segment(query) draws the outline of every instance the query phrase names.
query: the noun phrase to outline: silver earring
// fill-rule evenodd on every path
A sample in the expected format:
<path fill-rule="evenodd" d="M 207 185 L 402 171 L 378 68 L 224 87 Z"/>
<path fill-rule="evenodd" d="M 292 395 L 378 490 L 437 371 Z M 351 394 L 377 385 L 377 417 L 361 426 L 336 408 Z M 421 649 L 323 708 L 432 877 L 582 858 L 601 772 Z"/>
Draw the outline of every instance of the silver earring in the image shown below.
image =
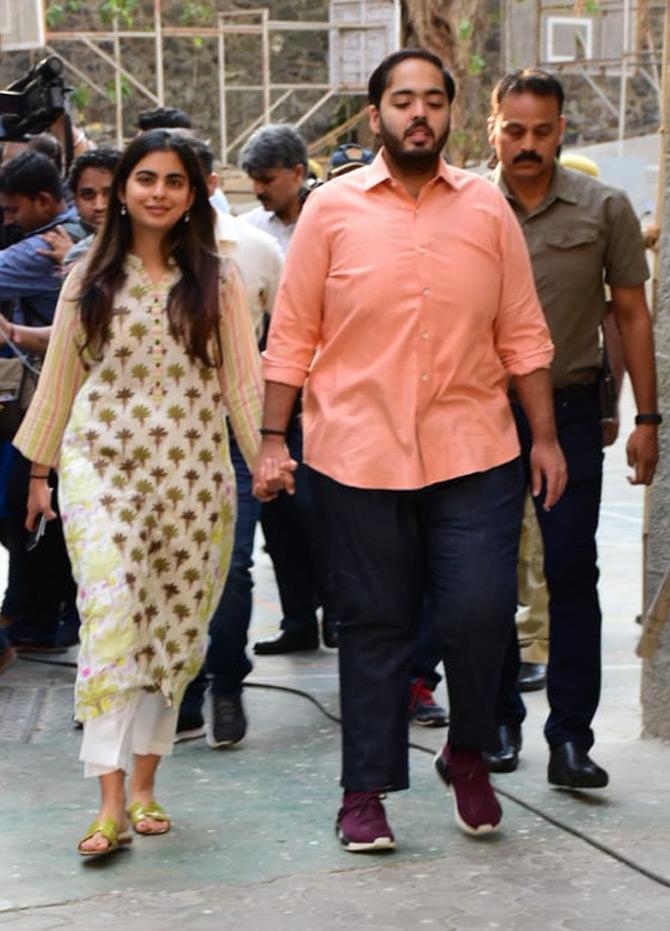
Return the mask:
<path fill-rule="evenodd" d="M 190 212 L 187 210 L 183 216 L 183 220 L 185 224 L 190 222 Z"/>
<path fill-rule="evenodd" d="M 127 214 L 127 205 L 124 203 L 121 204 L 120 212 L 122 216 L 126 216 Z"/>

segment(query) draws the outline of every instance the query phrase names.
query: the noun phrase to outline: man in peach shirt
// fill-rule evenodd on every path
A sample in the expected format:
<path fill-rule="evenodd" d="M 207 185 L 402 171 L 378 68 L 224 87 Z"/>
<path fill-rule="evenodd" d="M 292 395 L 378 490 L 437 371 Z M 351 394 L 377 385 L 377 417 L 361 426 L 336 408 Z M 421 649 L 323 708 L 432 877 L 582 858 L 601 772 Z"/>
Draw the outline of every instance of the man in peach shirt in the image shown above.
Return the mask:
<path fill-rule="evenodd" d="M 340 841 L 350 852 L 389 849 L 395 844 L 379 795 L 408 786 L 408 719 L 406 694 L 422 597 L 427 590 L 441 643 L 450 693 L 451 720 L 449 741 L 436 759 L 437 772 L 453 791 L 457 824 L 471 835 L 496 829 L 502 814 L 480 754 L 497 743 L 494 708 L 502 654 L 510 633 L 516 597 L 515 567 L 522 506 L 522 482 L 518 441 L 507 397 L 507 379 L 512 376 L 534 430 L 533 489 L 550 509 L 566 483 L 564 459 L 556 441 L 548 369 L 554 351 L 535 292 L 527 249 L 514 217 L 500 193 L 484 179 L 447 166 L 440 156 L 448 136 L 454 82 L 437 57 L 423 49 L 405 49 L 386 58 L 369 81 L 370 123 L 384 145 L 373 163 L 311 193 L 294 233 L 276 303 L 265 361 L 266 395 L 261 448 L 254 473 L 255 494 L 267 500 L 282 483 L 290 490 L 290 477 L 280 469 L 287 456 L 284 433 L 298 388 L 304 384 L 305 453 L 334 580 L 340 625 L 340 680 L 343 729 L 343 800 L 336 825 Z"/>

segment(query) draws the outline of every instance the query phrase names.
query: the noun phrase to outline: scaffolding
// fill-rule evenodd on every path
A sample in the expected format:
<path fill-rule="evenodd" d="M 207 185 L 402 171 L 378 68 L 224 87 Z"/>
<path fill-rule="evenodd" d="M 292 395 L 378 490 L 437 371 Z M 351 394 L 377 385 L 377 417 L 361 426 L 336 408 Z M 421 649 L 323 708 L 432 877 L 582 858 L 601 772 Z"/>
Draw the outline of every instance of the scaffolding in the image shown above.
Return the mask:
<path fill-rule="evenodd" d="M 169 26 L 164 23 L 161 8 L 161 0 L 153 0 L 153 27 L 146 29 L 122 29 L 115 17 L 110 29 L 85 31 L 46 30 L 46 50 L 60 59 L 67 70 L 95 92 L 108 99 L 106 90 L 76 64 L 76 52 L 68 51 L 74 47 L 84 47 L 112 68 L 114 77 L 115 120 L 117 144 L 122 147 L 124 132 L 123 82 L 127 83 L 146 98 L 150 105 L 161 106 L 165 104 L 165 78 L 164 41 L 170 38 L 197 40 L 216 38 L 217 50 L 219 132 L 218 147 L 221 163 L 226 165 L 231 154 L 258 126 L 271 121 L 276 112 L 298 91 L 319 91 L 319 98 L 293 124 L 301 127 L 336 95 L 364 95 L 367 87 L 361 83 L 312 82 L 298 83 L 278 83 L 273 81 L 271 73 L 271 38 L 273 33 L 300 32 L 328 33 L 331 37 L 353 32 L 380 31 L 379 20 L 319 21 L 279 20 L 271 19 L 269 9 L 236 10 L 218 13 L 215 26 Z M 230 83 L 226 77 L 226 41 L 233 36 L 253 36 L 260 39 L 260 81 L 256 83 Z M 122 55 L 124 40 L 141 39 L 151 44 L 155 67 L 155 88 L 150 87 L 124 67 Z M 246 125 L 234 138 L 230 139 L 227 100 L 229 93 L 258 92 L 262 100 L 261 114 Z M 388 52 L 400 46 L 400 0 L 386 0 L 393 16 Z M 102 44 L 112 45 L 110 52 L 102 48 Z"/>
<path fill-rule="evenodd" d="M 514 32 L 519 7 L 525 7 L 527 24 L 534 33 L 534 64 L 554 72 L 575 75 L 584 81 L 617 121 L 617 136 L 620 154 L 626 134 L 629 81 L 638 74 L 650 85 L 657 99 L 660 120 L 662 51 L 652 27 L 655 15 L 668 13 L 668 4 L 663 0 L 553 0 L 503 0 L 505 71 L 523 63 L 512 60 L 516 39 Z M 573 44 L 567 55 L 548 54 L 552 49 L 551 27 L 561 23 L 573 25 Z M 597 55 L 589 40 L 594 26 L 605 32 L 609 24 L 609 31 Z M 603 84 L 603 79 L 617 79 L 617 91 L 614 97 Z M 612 48 L 620 42 L 620 48 Z"/>

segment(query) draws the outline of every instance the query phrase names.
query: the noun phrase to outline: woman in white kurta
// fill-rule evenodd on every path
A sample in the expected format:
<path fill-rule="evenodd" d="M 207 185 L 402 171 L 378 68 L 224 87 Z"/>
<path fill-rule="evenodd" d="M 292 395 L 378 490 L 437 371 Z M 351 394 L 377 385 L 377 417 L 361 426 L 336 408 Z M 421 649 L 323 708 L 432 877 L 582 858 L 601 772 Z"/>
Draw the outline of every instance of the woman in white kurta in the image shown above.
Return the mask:
<path fill-rule="evenodd" d="M 249 311 L 233 265 L 222 265 L 215 251 L 212 214 L 197 160 L 186 140 L 158 130 L 137 138 L 124 153 L 114 179 L 106 224 L 85 266 L 76 266 L 64 286 L 38 391 L 14 443 L 32 464 L 27 523 L 31 527 L 40 513 L 50 516 L 48 469 L 58 468 L 62 519 L 78 591 L 82 628 L 75 696 L 76 716 L 84 725 L 81 757 L 87 774 L 100 777 L 102 808 L 78 847 L 83 855 L 106 854 L 128 841 L 126 809 L 139 834 L 165 833 L 171 821 L 154 797 L 154 776 L 161 757 L 171 751 L 178 708 L 185 688 L 203 663 L 208 622 L 221 594 L 231 552 L 235 513 L 234 476 L 228 456 L 226 413 L 250 467 L 256 450 L 261 392 L 259 362 Z M 125 789 L 125 773 L 130 775 L 128 798 Z"/>

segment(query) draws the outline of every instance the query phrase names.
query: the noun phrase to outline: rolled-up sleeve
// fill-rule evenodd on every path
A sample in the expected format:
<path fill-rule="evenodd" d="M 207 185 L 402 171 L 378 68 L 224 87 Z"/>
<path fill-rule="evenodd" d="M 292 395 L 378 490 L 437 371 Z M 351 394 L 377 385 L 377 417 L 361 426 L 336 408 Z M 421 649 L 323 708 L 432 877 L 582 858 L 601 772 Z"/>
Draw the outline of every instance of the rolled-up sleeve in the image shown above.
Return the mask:
<path fill-rule="evenodd" d="M 55 313 L 49 344 L 35 394 L 24 419 L 13 441 L 13 445 L 29 460 L 57 468 L 62 439 L 76 395 L 88 376 L 79 351 L 83 339 L 78 308 L 80 273 L 75 267 L 64 283 Z"/>
<path fill-rule="evenodd" d="M 536 291 L 531 263 L 523 233 L 515 216 L 501 193 L 500 198 L 500 242 L 502 277 L 499 308 L 494 325 L 494 335 L 496 348 L 503 365 L 510 376 L 524 375 L 541 368 L 549 368 L 554 354 L 553 342 Z"/>
<path fill-rule="evenodd" d="M 266 380 L 299 387 L 304 383 L 320 340 L 325 286 L 329 265 L 329 247 L 327 237 L 327 224 L 323 218 L 317 191 L 311 195 L 301 214 L 290 244 L 272 316 L 267 348 L 263 360 L 263 373 Z"/>

